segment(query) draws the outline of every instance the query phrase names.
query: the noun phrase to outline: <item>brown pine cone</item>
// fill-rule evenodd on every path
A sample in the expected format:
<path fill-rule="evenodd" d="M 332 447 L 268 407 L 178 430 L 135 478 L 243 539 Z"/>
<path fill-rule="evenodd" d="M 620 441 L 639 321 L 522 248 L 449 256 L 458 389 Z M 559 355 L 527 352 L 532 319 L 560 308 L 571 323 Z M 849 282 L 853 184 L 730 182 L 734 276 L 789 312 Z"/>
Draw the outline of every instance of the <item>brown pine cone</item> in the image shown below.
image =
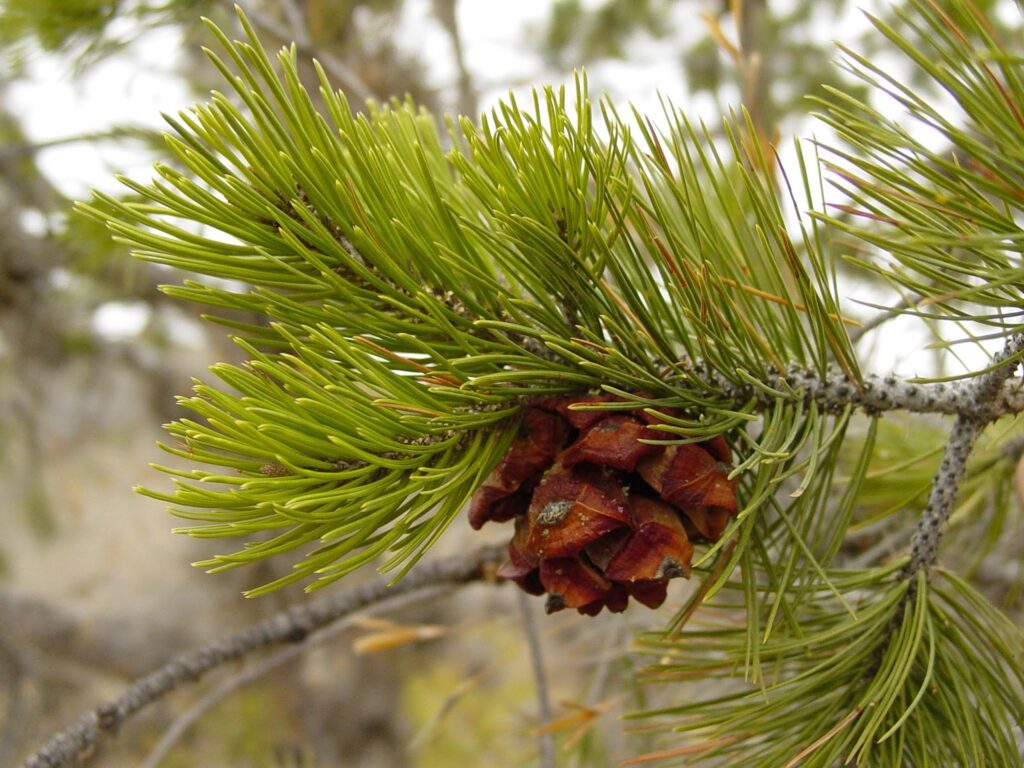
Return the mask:
<path fill-rule="evenodd" d="M 624 611 L 630 597 L 654 609 L 666 599 L 668 579 L 689 576 L 693 552 L 692 540 L 717 542 L 737 508 L 734 484 L 727 476 L 732 459 L 728 444 L 721 435 L 700 443 L 666 446 L 643 443 L 641 439 L 660 439 L 663 434 L 649 428 L 658 418 L 643 411 L 574 410 L 570 405 L 622 402 L 611 395 L 591 395 L 539 398 L 524 408 L 519 433 L 502 460 L 472 496 L 469 514 L 470 524 L 477 529 L 489 521 L 515 520 L 515 533 L 509 545 L 509 558 L 497 575 L 514 581 L 529 594 L 548 594 L 548 612 L 570 607 L 592 616 L 605 607 L 614 612 Z"/>

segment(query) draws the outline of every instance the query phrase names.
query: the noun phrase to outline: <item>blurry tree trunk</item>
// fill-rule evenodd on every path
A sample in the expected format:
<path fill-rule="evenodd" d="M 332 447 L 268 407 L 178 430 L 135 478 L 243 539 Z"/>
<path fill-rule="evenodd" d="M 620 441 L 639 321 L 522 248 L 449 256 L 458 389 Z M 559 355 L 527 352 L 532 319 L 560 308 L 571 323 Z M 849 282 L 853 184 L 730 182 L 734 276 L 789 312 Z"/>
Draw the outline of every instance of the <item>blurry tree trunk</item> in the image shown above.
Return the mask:
<path fill-rule="evenodd" d="M 769 35 L 771 30 L 767 0 L 736 0 L 735 5 L 740 44 L 740 82 L 742 101 L 748 112 L 756 133 L 761 152 L 770 165 L 771 146 L 778 141 L 778 132 L 771 93 L 772 79 L 772 60 Z"/>
<path fill-rule="evenodd" d="M 457 0 L 434 0 L 434 12 L 449 37 L 452 47 L 454 61 L 458 72 L 458 99 L 457 110 L 460 115 L 469 117 L 475 120 L 478 112 L 478 98 L 472 81 L 472 77 L 466 62 L 457 14 Z"/>

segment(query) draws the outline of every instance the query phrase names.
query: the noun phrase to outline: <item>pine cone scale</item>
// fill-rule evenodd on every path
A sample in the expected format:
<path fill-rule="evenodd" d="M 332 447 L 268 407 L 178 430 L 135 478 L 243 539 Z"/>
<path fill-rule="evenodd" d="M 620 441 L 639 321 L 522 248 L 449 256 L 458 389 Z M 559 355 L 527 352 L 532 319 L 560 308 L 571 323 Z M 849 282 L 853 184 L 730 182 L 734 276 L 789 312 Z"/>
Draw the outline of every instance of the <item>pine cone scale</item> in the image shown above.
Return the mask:
<path fill-rule="evenodd" d="M 538 398 L 525 407 L 519 433 L 504 457 L 474 494 L 469 511 L 470 524 L 476 529 L 489 521 L 515 520 L 515 532 L 509 546 L 509 559 L 497 572 L 531 594 L 548 594 L 548 612 L 571 608 L 591 616 L 605 609 L 618 613 L 627 607 L 630 597 L 653 609 L 665 602 L 669 579 L 689 576 L 694 550 L 692 540 L 717 541 L 738 509 L 733 484 L 727 474 L 732 452 L 722 435 L 700 443 L 664 446 L 639 441 L 663 438 L 665 434 L 651 428 L 661 414 L 672 417 L 672 411 L 634 411 L 582 409 L 572 406 L 621 402 L 608 394 Z"/>

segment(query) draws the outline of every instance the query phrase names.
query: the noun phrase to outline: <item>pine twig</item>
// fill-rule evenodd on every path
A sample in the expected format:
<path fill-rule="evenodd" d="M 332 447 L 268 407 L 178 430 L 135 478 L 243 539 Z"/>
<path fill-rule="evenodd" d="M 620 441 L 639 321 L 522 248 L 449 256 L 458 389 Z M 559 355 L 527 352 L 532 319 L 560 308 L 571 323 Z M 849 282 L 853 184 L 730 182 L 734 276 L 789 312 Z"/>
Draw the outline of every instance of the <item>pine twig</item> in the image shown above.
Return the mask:
<path fill-rule="evenodd" d="M 384 579 L 379 579 L 341 591 L 329 597 L 292 607 L 243 630 L 233 633 L 191 652 L 181 654 L 149 674 L 135 681 L 118 697 L 95 708 L 66 729 L 56 734 L 40 749 L 25 760 L 22 768 L 56 768 L 60 766 L 82 764 L 94 755 L 104 740 L 115 735 L 120 727 L 143 708 L 173 691 L 184 683 L 197 681 L 207 672 L 260 650 L 287 643 L 302 643 L 311 633 L 322 629 L 358 610 L 398 596 L 441 585 L 459 585 L 488 578 L 491 570 L 505 555 L 505 547 L 487 547 L 472 552 L 427 564 L 411 572 L 397 584 L 391 585 Z"/>
<path fill-rule="evenodd" d="M 949 382 L 921 383 L 893 375 L 865 374 L 859 383 L 836 369 L 824 375 L 813 369 L 793 364 L 783 372 L 767 376 L 764 384 L 801 395 L 806 403 L 814 402 L 826 412 L 840 412 L 848 406 L 870 413 L 897 411 L 951 415 L 987 423 L 999 417 L 1024 412 L 1024 390 L 1020 379 L 1011 379 L 1012 370 L 992 379 L 991 373 L 978 378 Z M 754 400 L 766 405 L 774 403 L 774 396 L 747 384 L 739 384 L 699 364 L 694 364 L 692 376 L 740 403 Z M 983 389 L 985 397 L 977 396 Z"/>
<path fill-rule="evenodd" d="M 144 760 L 139 764 L 139 768 L 157 768 L 172 748 L 195 722 L 200 720 L 203 715 L 237 690 L 264 677 L 280 667 L 297 658 L 314 645 L 319 645 L 349 629 L 356 617 L 350 614 L 311 636 L 306 641 L 280 649 L 273 654 L 228 679 L 197 701 L 172 722 Z M 429 586 L 400 595 L 385 598 L 373 606 L 374 615 L 400 608 L 414 601 L 421 602 L 448 591 L 452 585 Z"/>
<path fill-rule="evenodd" d="M 939 542 L 944 526 L 952 511 L 969 456 L 980 433 L 996 416 L 984 410 L 986 405 L 1007 394 L 1007 383 L 1019 363 L 1019 357 L 1024 350 L 1024 334 L 1010 338 L 1003 350 L 994 358 L 992 369 L 969 384 L 967 403 L 973 403 L 976 409 L 966 409 L 960 412 L 951 431 L 944 455 L 933 481 L 929 500 L 914 534 L 910 559 L 906 569 L 907 579 L 922 571 L 930 571 L 937 559 Z"/>
<path fill-rule="evenodd" d="M 549 690 L 539 635 L 533 616 L 531 601 L 525 592 L 517 591 L 524 632 L 527 638 L 532 672 L 534 677 L 538 707 L 538 717 L 541 727 L 539 732 L 540 768 L 556 768 L 553 733 L 542 728 L 552 720 Z"/>

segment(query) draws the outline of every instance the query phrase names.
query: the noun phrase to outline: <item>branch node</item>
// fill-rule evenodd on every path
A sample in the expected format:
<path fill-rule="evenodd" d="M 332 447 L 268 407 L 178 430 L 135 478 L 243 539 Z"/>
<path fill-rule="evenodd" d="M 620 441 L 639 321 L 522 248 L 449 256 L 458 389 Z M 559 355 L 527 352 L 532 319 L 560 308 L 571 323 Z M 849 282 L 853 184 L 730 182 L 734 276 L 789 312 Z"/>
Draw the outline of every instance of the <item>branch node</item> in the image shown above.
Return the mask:
<path fill-rule="evenodd" d="M 123 719 L 119 708 L 115 703 L 106 703 L 97 707 L 95 712 L 97 727 L 102 731 L 111 735 L 116 735 Z"/>

